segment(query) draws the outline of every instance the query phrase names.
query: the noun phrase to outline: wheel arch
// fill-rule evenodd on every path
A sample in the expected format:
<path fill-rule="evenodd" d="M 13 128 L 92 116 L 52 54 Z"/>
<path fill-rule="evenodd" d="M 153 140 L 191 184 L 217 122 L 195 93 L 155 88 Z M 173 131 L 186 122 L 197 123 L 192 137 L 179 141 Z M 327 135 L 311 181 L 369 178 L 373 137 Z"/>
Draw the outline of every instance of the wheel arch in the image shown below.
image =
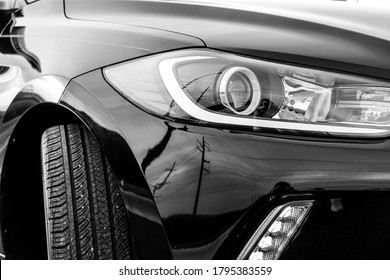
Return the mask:
<path fill-rule="evenodd" d="M 43 206 L 43 191 L 41 174 L 40 151 L 40 145 L 42 133 L 48 128 L 55 125 L 67 123 L 81 123 L 77 117 L 64 107 L 54 103 L 41 103 L 27 110 L 19 120 L 15 126 L 11 135 L 10 135 L 3 162 L 1 181 L 2 211 L 2 230 L 5 254 L 7 258 L 38 259 L 42 259 L 46 257 L 46 246 L 44 217 Z"/>
<path fill-rule="evenodd" d="M 6 195 L 9 188 L 7 188 L 8 182 L 15 179 L 6 175 L 11 173 L 11 170 L 21 172 L 18 166 L 22 166 L 22 163 L 27 161 L 23 159 L 30 159 L 30 157 L 19 157 L 20 154 L 11 152 L 13 146 L 17 147 L 15 140 L 15 135 L 22 131 L 29 132 L 35 132 L 31 129 L 36 125 L 32 123 L 36 120 L 31 117 L 33 112 L 37 112 L 35 106 L 45 106 L 49 104 L 55 105 L 59 100 L 69 82 L 69 79 L 61 76 L 53 75 L 42 75 L 31 80 L 25 83 L 22 89 L 15 92 L 12 89 L 12 83 L 9 85 L 11 89 L 8 93 L 12 99 L 4 99 L 1 103 L 2 107 L 6 109 L 1 112 L 0 141 L 0 156 L 1 186 L 0 190 L 1 194 L 1 233 L 0 252 L 5 254 L 4 238 L 7 234 L 7 230 L 3 225 L 10 221 L 15 221 L 9 218 L 6 210 L 10 203 L 7 204 Z M 28 176 L 19 175 L 14 178 L 24 178 Z M 21 124 L 30 122 L 29 125 L 23 126 Z M 31 151 L 25 149 L 26 155 Z M 11 167 L 13 161 L 15 168 Z M 25 170 L 29 171 L 30 167 Z M 15 165 L 17 162 L 21 163 Z M 50 120 L 50 118 L 45 119 Z"/>
<path fill-rule="evenodd" d="M 121 191 L 129 217 L 133 241 L 133 257 L 137 259 L 173 259 L 172 250 L 153 196 L 141 168 L 115 119 L 102 103 L 81 83 L 73 80 L 62 97 L 60 103 L 68 108 L 78 116 L 96 137 L 116 176 L 121 183 Z"/>
<path fill-rule="evenodd" d="M 68 86 L 71 92 L 77 91 L 77 96 L 82 96 L 84 104 L 88 104 L 88 112 L 82 111 L 78 107 L 79 103 L 66 103 L 42 102 L 42 98 L 35 97 L 35 105 L 27 109 L 23 113 L 12 126 L 14 128 L 9 138 L 3 163 L 1 181 L 2 207 L 2 229 L 5 253 L 7 258 L 41 259 L 46 257 L 45 231 L 43 207 L 43 193 L 37 190 L 42 188 L 40 153 L 40 144 L 42 133 L 51 126 L 74 123 L 83 124 L 95 135 L 101 148 L 108 159 L 115 173 L 122 184 L 122 192 L 130 221 L 132 234 L 134 257 L 140 259 L 167 259 L 172 258 L 171 248 L 151 193 L 141 170 L 125 140 L 120 136 L 120 132 L 112 118 L 103 106 L 95 100 L 93 96 L 77 83 L 71 82 Z M 28 242 L 25 234 L 30 229 L 34 229 L 28 234 L 35 240 Z M 4 120 L 13 118 L 6 115 Z M 133 174 L 129 180 L 129 170 Z M 27 224 L 21 223 L 24 219 Z M 29 214 L 38 213 L 34 216 Z"/>

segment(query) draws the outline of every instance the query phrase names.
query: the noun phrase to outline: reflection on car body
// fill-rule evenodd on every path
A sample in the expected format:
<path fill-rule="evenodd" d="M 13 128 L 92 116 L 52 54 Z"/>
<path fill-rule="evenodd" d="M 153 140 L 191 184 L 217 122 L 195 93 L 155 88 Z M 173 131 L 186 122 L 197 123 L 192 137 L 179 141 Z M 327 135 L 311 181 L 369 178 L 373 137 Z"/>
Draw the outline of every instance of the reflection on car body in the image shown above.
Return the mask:
<path fill-rule="evenodd" d="M 389 8 L 339 1 L 237 1 L 190 1 L 42 0 L 38 1 L 19 1 L 17 7 L 3 1 L 0 12 L 0 85 L 1 257 L 8 259 L 370 259 L 388 259 L 390 250 L 389 182 L 390 64 Z"/>

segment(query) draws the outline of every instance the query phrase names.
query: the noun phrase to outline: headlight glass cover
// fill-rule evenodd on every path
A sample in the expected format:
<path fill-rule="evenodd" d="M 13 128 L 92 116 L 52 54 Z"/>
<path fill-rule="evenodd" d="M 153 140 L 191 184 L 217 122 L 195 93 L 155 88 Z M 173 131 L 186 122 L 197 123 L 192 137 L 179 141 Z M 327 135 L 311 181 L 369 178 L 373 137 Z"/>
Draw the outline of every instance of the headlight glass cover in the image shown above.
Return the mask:
<path fill-rule="evenodd" d="M 218 51 L 198 49 L 194 50 L 184 50 L 154 55 L 104 68 L 104 76 L 110 84 L 132 102 L 152 114 L 175 121 L 199 123 L 205 125 L 229 127 L 238 127 L 254 130 L 273 130 L 298 133 L 316 133 L 336 136 L 375 137 L 383 137 L 389 133 L 390 123 L 390 83 L 374 79 L 271 62 Z"/>

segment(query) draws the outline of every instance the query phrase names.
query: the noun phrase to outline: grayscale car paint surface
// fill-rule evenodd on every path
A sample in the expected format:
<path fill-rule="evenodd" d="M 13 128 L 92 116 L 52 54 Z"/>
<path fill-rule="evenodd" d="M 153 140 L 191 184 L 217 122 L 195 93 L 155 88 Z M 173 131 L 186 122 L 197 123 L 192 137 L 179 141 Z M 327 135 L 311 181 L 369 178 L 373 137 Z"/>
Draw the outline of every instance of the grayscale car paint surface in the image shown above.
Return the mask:
<path fill-rule="evenodd" d="M 2 5 L 0 25 L 0 94 L 1 254 L 10 259 L 83 258 L 194 259 L 279 258 L 284 259 L 389 259 L 390 207 L 388 202 L 390 177 L 389 109 L 390 75 L 390 10 L 387 6 L 348 1 L 187 1 L 41 0 L 15 9 Z M 277 243 L 272 231 L 288 219 L 292 224 L 277 231 L 281 239 Z M 300 214 L 289 220 L 286 215 L 293 210 Z"/>

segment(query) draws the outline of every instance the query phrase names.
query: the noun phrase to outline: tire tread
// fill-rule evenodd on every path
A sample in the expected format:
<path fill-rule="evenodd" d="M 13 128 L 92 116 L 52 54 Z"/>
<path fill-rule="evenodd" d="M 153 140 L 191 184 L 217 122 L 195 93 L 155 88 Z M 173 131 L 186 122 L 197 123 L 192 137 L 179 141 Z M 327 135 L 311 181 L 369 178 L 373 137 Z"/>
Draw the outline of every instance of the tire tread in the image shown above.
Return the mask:
<path fill-rule="evenodd" d="M 119 183 L 93 135 L 84 126 L 72 124 L 72 125 L 57 126 L 47 129 L 42 136 L 42 165 L 47 225 L 47 237 L 49 258 L 54 259 L 131 259 L 129 225 L 124 204 L 120 192 Z"/>

